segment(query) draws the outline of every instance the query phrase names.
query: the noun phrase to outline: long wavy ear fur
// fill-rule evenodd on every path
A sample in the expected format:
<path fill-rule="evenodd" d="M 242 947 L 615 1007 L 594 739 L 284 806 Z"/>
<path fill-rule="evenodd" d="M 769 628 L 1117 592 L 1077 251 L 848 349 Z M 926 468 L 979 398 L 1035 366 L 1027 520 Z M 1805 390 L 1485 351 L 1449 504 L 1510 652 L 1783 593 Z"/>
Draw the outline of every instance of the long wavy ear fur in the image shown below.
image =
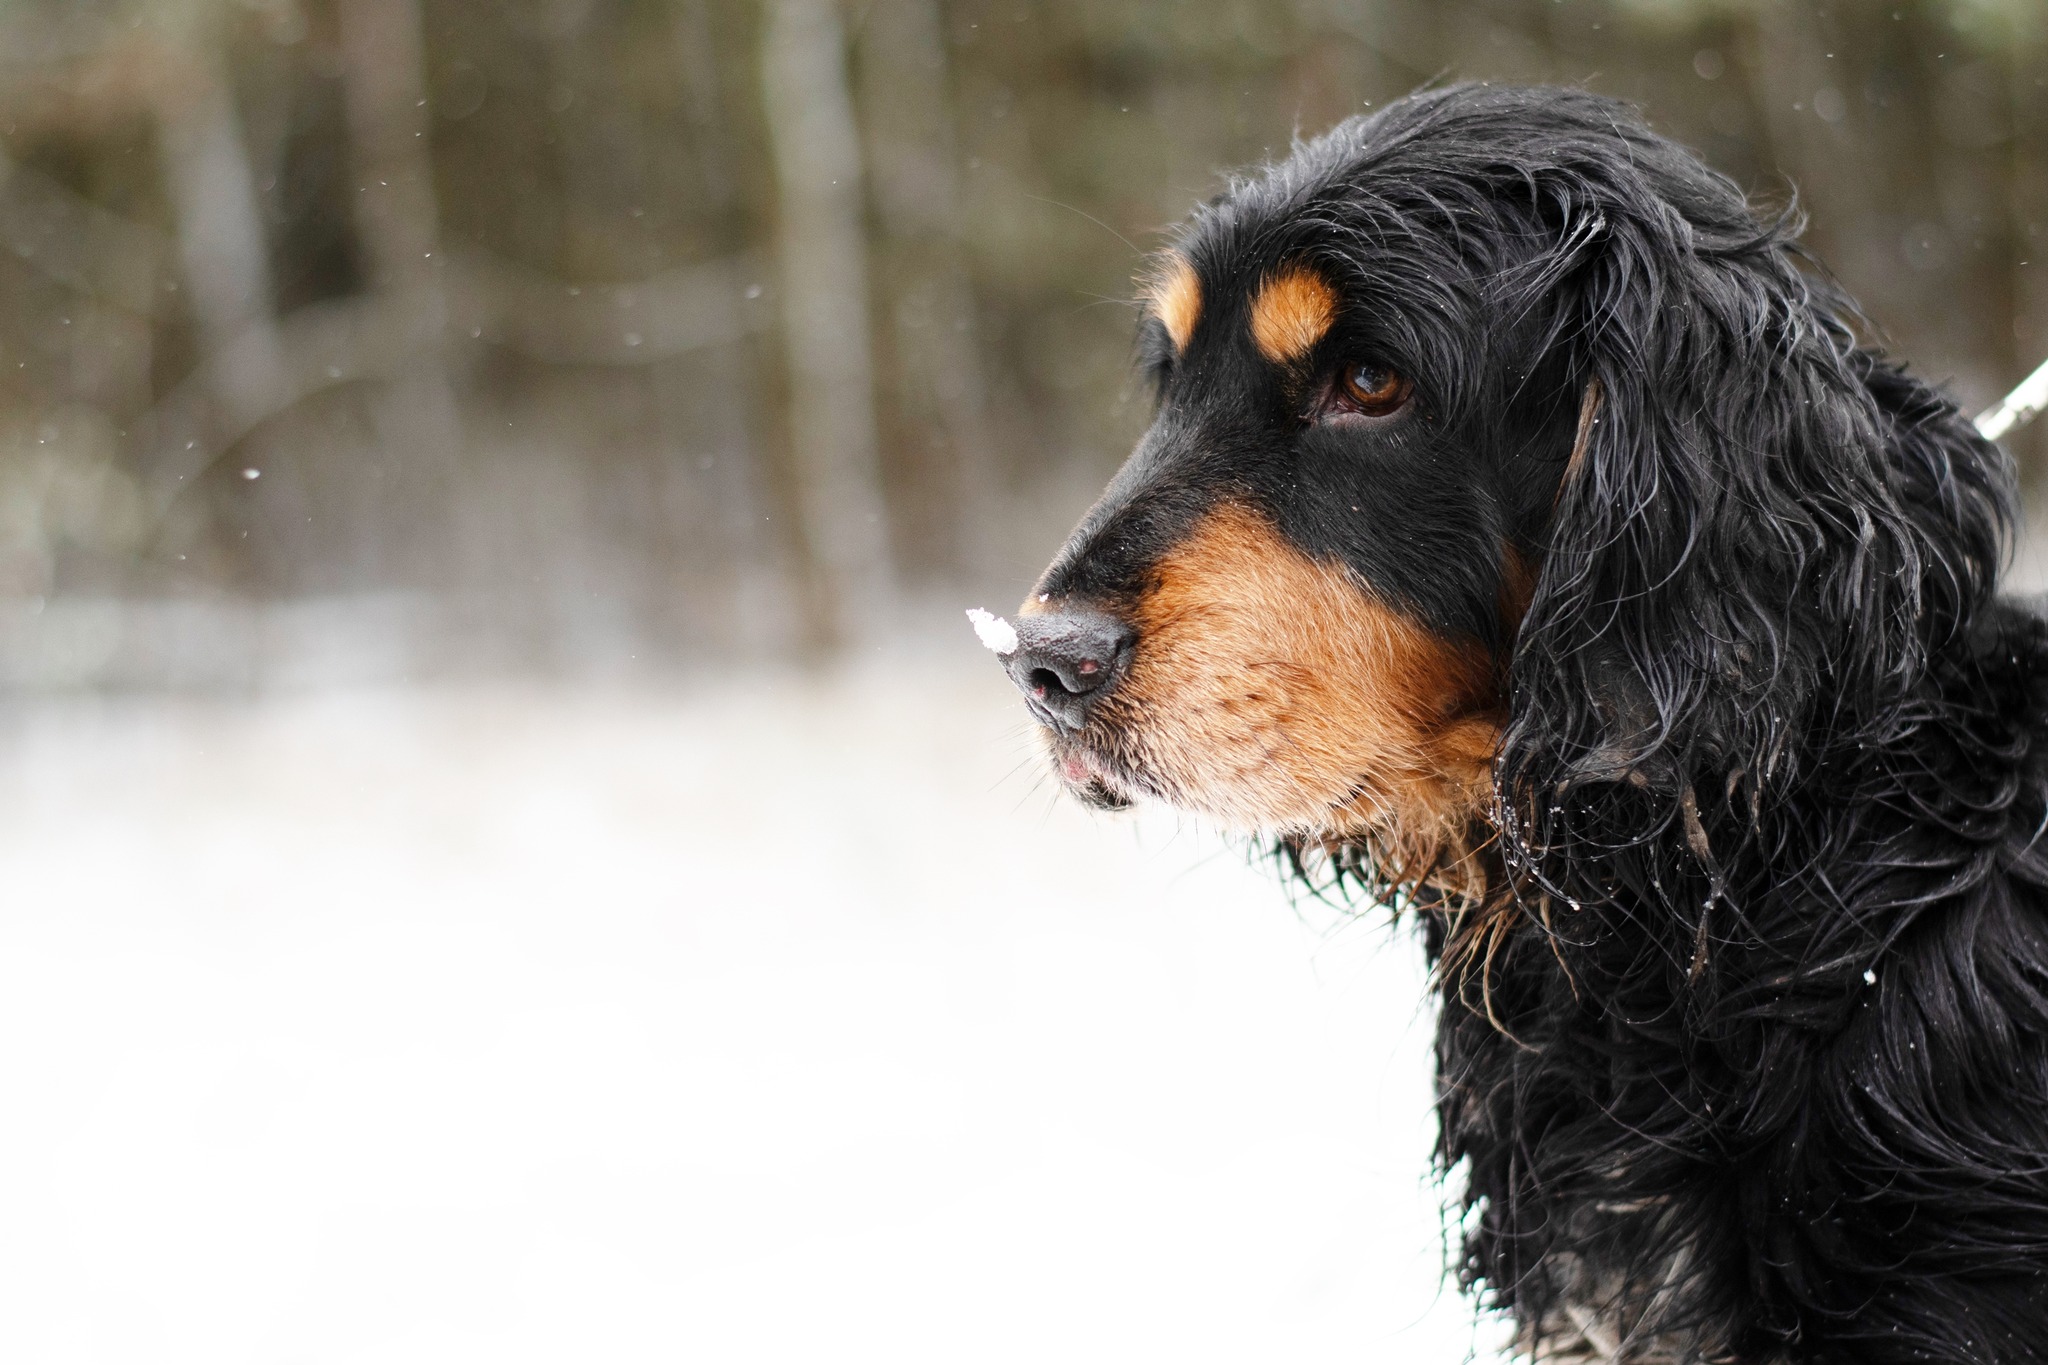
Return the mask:
<path fill-rule="evenodd" d="M 1760 229 L 1737 189 L 1645 134 L 1621 157 L 1557 164 L 1531 182 L 1557 252 L 1525 277 L 1544 297 L 1506 306 L 1548 314 L 1550 356 L 1588 395 L 1511 667 L 1511 713 L 1497 770 L 1504 853 L 1524 886 L 1579 902 L 1608 898 L 1622 881 L 1658 877 L 1657 858 L 1631 871 L 1624 853 L 1656 845 L 1690 854 L 1716 895 L 1731 845 L 1755 833 L 1758 812 L 1843 746 L 1878 742 L 1901 723 L 1931 654 L 1963 630 L 1992 591 L 2013 501 L 2011 471 L 1944 398 L 1855 345 L 1840 297 L 1801 268 L 1787 222 Z"/>

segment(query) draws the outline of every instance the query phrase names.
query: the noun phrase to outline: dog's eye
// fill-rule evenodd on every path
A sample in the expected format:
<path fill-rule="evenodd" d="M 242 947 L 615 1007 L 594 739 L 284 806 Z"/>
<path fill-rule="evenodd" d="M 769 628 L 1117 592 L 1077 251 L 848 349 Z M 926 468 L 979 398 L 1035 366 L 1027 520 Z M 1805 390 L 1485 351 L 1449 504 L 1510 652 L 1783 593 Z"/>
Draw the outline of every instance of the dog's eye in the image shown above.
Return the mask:
<path fill-rule="evenodd" d="M 1340 395 L 1347 408 L 1372 416 L 1387 415 L 1397 410 L 1407 402 L 1413 387 L 1405 377 L 1382 365 L 1368 362 L 1348 366 L 1341 376 Z"/>

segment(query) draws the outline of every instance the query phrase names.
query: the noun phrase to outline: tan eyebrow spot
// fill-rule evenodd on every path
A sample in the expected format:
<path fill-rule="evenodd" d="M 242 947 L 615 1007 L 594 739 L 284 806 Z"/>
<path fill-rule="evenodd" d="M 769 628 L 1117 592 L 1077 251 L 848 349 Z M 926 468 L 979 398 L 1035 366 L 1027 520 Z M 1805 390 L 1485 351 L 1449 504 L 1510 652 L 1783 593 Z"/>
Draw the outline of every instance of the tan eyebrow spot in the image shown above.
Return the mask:
<path fill-rule="evenodd" d="M 1338 300 L 1335 290 L 1318 274 L 1296 265 L 1265 279 L 1252 306 L 1251 326 L 1255 344 L 1264 358 L 1279 365 L 1301 359 L 1320 341 L 1334 323 Z"/>
<path fill-rule="evenodd" d="M 1178 252 L 1167 252 L 1160 259 L 1143 285 L 1143 296 L 1165 328 L 1176 352 L 1185 352 L 1201 313 L 1202 303 L 1200 282 L 1190 262 Z"/>

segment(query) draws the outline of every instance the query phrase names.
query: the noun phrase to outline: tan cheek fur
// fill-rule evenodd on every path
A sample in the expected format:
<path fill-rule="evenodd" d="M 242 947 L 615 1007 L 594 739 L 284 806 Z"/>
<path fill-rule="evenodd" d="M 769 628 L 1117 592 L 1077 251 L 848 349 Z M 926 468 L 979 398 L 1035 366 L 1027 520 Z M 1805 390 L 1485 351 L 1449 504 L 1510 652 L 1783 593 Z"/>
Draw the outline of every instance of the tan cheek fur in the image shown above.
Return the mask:
<path fill-rule="evenodd" d="M 1202 312 L 1202 298 L 1200 282 L 1190 262 L 1176 252 L 1168 252 L 1159 261 L 1152 276 L 1144 284 L 1143 297 L 1164 326 L 1177 353 L 1186 351 Z"/>
<path fill-rule="evenodd" d="M 1499 723 L 1485 708 L 1485 663 L 1373 599 L 1346 571 L 1303 555 L 1254 511 L 1226 505 L 1159 565 L 1155 586 L 1134 612 L 1140 643 L 1132 670 L 1103 713 L 1126 760 L 1155 779 L 1173 801 L 1238 828 L 1332 836 L 1368 833 L 1397 840 L 1421 857 L 1457 841 L 1484 800 Z"/>
<path fill-rule="evenodd" d="M 1320 276 L 1304 268 L 1293 267 L 1263 281 L 1252 305 L 1251 324 L 1254 342 L 1263 357 L 1276 364 L 1290 364 L 1307 356 L 1335 322 L 1338 298 L 1333 288 Z"/>

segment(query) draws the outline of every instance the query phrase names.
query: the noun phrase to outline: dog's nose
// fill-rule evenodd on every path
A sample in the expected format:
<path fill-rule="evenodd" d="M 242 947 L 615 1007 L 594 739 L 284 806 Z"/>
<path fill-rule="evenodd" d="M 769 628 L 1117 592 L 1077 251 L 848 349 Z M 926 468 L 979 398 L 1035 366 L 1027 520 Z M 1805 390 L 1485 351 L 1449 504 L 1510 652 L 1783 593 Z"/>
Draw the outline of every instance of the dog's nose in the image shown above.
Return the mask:
<path fill-rule="evenodd" d="M 1093 611 L 1065 611 L 1025 617 L 1015 622 L 1019 645 L 1006 659 L 1007 670 L 1041 723 L 1075 731 L 1085 726 L 1089 710 L 1114 689 L 1128 663 L 1137 634 L 1118 619 Z"/>

